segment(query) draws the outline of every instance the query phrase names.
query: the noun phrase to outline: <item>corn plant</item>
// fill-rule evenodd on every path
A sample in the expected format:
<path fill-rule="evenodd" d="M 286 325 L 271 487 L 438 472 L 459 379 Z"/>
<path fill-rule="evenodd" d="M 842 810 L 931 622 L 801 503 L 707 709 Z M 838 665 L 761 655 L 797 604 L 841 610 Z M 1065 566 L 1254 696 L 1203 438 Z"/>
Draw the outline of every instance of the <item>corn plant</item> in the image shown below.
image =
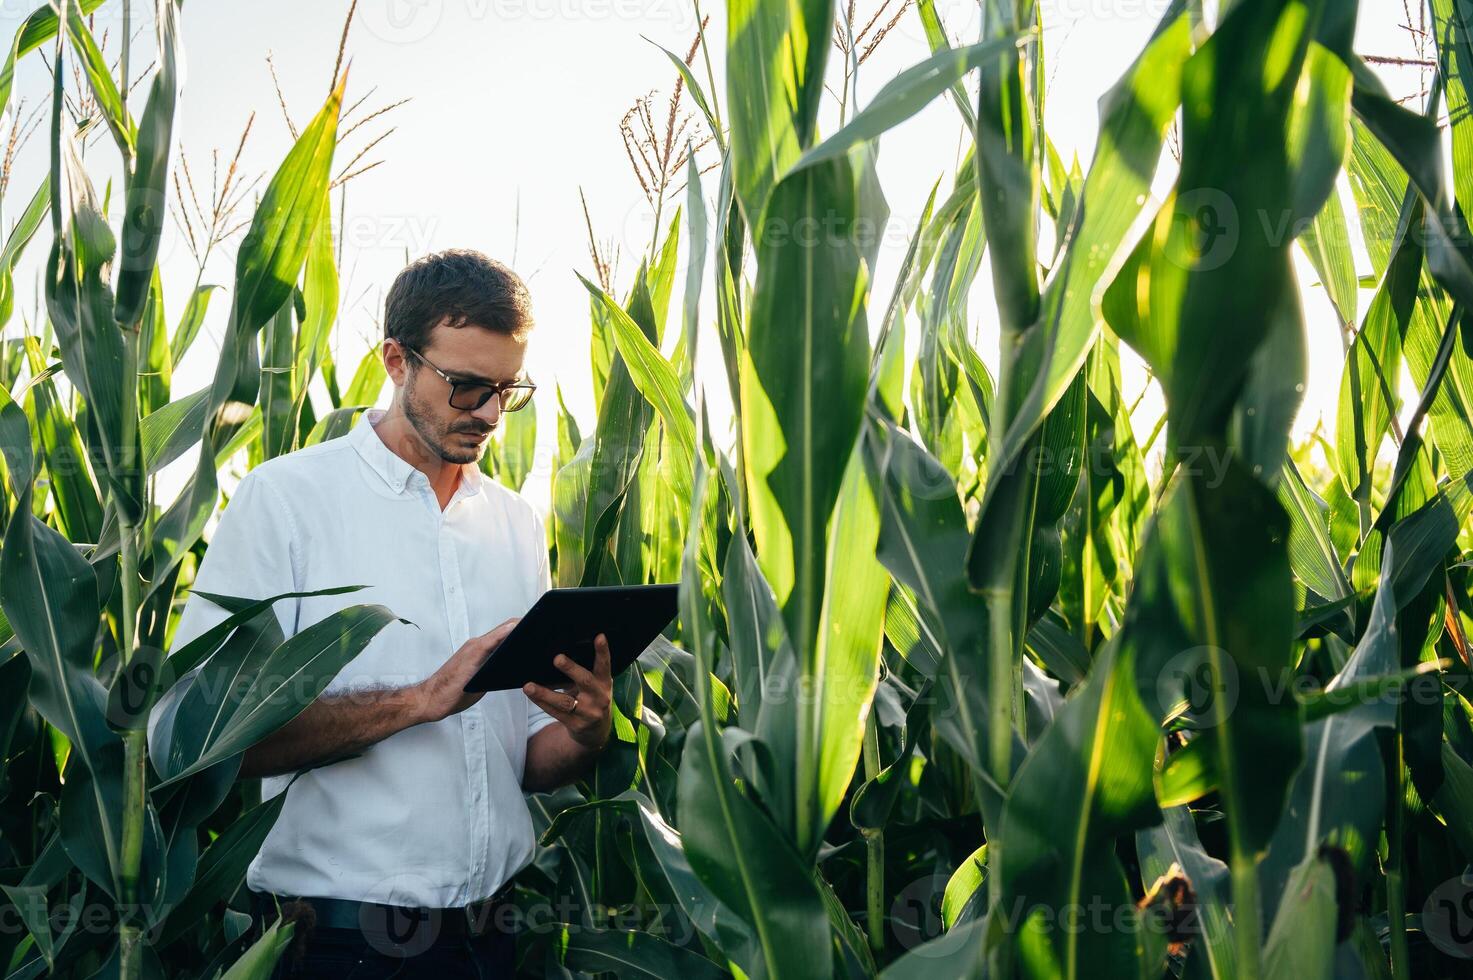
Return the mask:
<path fill-rule="evenodd" d="M 930 41 L 931 55 L 859 102 L 854 84 L 868 31 L 853 4 L 729 1 L 723 85 L 712 70 L 706 17 L 689 54 L 664 53 L 700 114 L 720 163 L 711 182 L 692 144 L 665 148 L 652 206 L 658 232 L 625 289 L 596 251 L 587 291 L 596 425 L 580 428 L 558 393 L 548 542 L 560 586 L 679 581 L 680 619 L 615 682 L 615 738 L 579 784 L 528 798 L 542 846 L 517 881 L 524 975 L 1151 977 L 1449 976 L 1473 954 L 1463 913 L 1473 840 L 1473 709 L 1467 701 L 1473 374 L 1465 312 L 1473 303 L 1473 133 L 1464 78 L 1473 56 L 1467 0 L 1430 0 L 1431 84 L 1416 100 L 1396 100 L 1352 48 L 1357 6 L 1320 0 L 1175 1 L 1100 106 L 1099 140 L 1087 167 L 1065 159 L 1048 135 L 1040 6 L 1021 0 L 983 0 L 980 36 L 955 43 L 932 0 L 901 7 Z M 0 251 L 0 323 L 12 316 L 14 260 L 52 218 L 44 321 L 5 346 L 0 407 L 5 469 L 0 734 L 4 906 L 25 928 L 0 933 L 6 974 L 264 976 L 290 935 L 244 933 L 242 876 L 281 806 L 236 780 L 241 753 L 304 707 L 262 688 L 291 665 L 321 689 L 395 613 L 360 605 L 283 641 L 267 597 L 208 596 L 232 612 L 220 628 L 166 654 L 177 594 L 191 579 L 228 462 L 243 451 L 248 465 L 345 432 L 384 383 L 375 351 L 342 390 L 329 352 L 339 285 L 327 205 L 343 78 L 265 187 L 236 262 L 223 349 L 210 387 L 175 398 L 166 379 L 206 312 L 193 300 L 170 339 L 156 258 L 177 85 L 177 4 L 159 2 L 159 65 L 136 123 L 85 20 L 97 0 L 40 9 L 21 26 L 0 79 L 3 106 L 15 60 L 54 41 L 50 179 L 26 201 Z M 880 238 L 891 216 L 875 165 L 887 131 L 939 98 L 953 102 L 968 145 L 961 166 L 935 180 L 887 296 L 874 295 Z M 1333 433 L 1293 444 L 1310 349 L 1293 258 L 1300 249 L 1343 330 L 1344 371 Z M 219 727 L 203 680 L 180 699 L 165 757 L 148 758 L 141 723 L 160 693 L 197 666 L 204 680 L 242 679 Z M 513 489 L 525 482 L 538 441 L 536 415 L 515 415 L 480 466 Z M 123 160 L 123 193 L 101 203 L 72 147 L 107 133 Z M 1128 347 L 1164 395 L 1166 415 L 1145 439 L 1121 363 Z M 155 501 L 150 475 L 198 444 L 199 466 L 173 504 Z M 98 116 L 66 125 L 63 59 L 82 67 Z M 713 418 L 697 366 L 713 359 L 735 413 Z M 999 348 L 976 346 L 977 302 L 994 305 Z M 1370 270 L 1358 273 L 1341 187 L 1350 192 Z M 105 909 L 103 930 L 56 925 L 83 906 Z M 321 415 L 306 387 L 320 372 L 332 401 Z M 821 132 L 828 97 L 839 101 L 834 131 Z M 1150 197 L 1163 166 L 1171 191 Z"/>
<path fill-rule="evenodd" d="M 44 283 L 47 332 L 11 343 L 0 413 L 8 490 L 1 576 L 5 625 L 7 802 L 5 895 L 23 929 L 5 933 L 7 976 L 216 973 L 264 976 L 291 930 L 273 930 L 248 949 L 238 921 L 222 921 L 217 905 L 237 889 L 248 861 L 280 809 L 280 799 L 255 805 L 232 786 L 242 751 L 301 710 L 272 687 L 299 668 L 318 691 L 394 616 L 381 606 L 355 606 L 284 643 L 267 598 L 231 606 L 229 625 L 163 656 L 181 571 L 197 562 L 205 523 L 219 502 L 218 468 L 239 449 L 251 444 L 270 457 L 321 434 L 305 400 L 306 385 L 319 367 L 336 310 L 337 279 L 327 218 L 330 171 L 346 77 L 340 77 L 263 192 L 238 255 L 224 347 L 210 386 L 175 399 L 168 390 L 169 365 L 186 350 L 200 326 L 194 304 L 170 339 L 157 260 L 165 216 L 180 73 L 177 2 L 156 5 L 157 61 L 141 116 L 133 118 L 127 103 L 127 4 L 121 79 L 115 80 L 86 19 L 98 2 L 41 7 L 20 26 L 1 75 L 0 106 L 8 99 L 15 61 L 54 40 L 49 177 L 34 193 L 7 240 L 3 265 L 8 296 L 13 263 L 49 214 L 52 233 Z M 175 719 L 169 758 L 149 760 L 144 723 L 167 681 L 203 662 L 206 673 L 241 682 L 225 705 L 187 697 Z M 80 163 L 80 143 L 105 125 L 121 158 L 122 185 L 109 210 Z M 156 501 L 151 477 L 164 465 L 198 446 L 199 466 L 173 503 Z M 74 62 L 85 79 L 95 114 L 71 126 L 63 86 Z M 54 382 L 61 372 L 71 385 L 68 400 Z M 246 656 L 258 641 L 271 656 Z"/>
<path fill-rule="evenodd" d="M 700 942 L 660 945 L 644 932 L 614 940 L 588 923 L 560 937 L 567 967 L 661 974 L 697 968 L 685 950 L 745 975 L 1411 975 L 1453 951 L 1431 894 L 1462 874 L 1455 839 L 1467 823 L 1454 789 L 1467 763 L 1452 747 L 1467 721 L 1462 568 L 1469 504 L 1458 339 L 1470 279 L 1462 208 L 1440 171 L 1439 99 L 1447 98 L 1456 172 L 1467 51 L 1464 11 L 1434 4 L 1439 60 L 1436 86 L 1421 113 L 1393 102 L 1351 48 L 1352 5 L 1253 2 L 1225 6 L 1213 22 L 1192 4 L 1172 5 L 1127 74 L 1101 100 L 1101 133 L 1094 160 L 1068 166 L 1046 136 L 1037 9 L 1030 4 L 983 3 L 983 36 L 954 48 L 931 3 L 916 8 L 934 51 L 824 139 L 816 129 L 833 8 L 732 2 L 729 6 L 725 129 L 715 88 L 682 73 L 715 131 L 726 131 L 713 237 L 716 334 L 738 416 L 727 439 L 714 438 L 698 390 L 677 398 L 680 375 L 640 319 L 654 258 L 621 304 L 585 280 L 646 407 L 635 421 L 682 468 L 694 457 L 684 555 L 681 644 L 695 656 L 676 688 L 668 654 L 645 656 L 648 691 L 695 701 L 646 736 L 630 714 L 625 741 L 645 759 L 612 799 L 550 805 L 541 887 L 551 895 L 575 878 L 610 904 L 667 916 L 671 894 Z M 878 323 L 870 324 L 873 237 L 888 215 L 872 164 L 881 133 L 931 100 L 950 94 L 974 143 L 947 193 L 935 187 Z M 1297 239 L 1351 332 L 1329 483 L 1311 489 L 1289 440 L 1306 361 L 1303 316 L 1290 258 Z M 1121 383 L 1120 342 L 1131 345 L 1166 394 L 1164 473 L 1153 483 Z M 1358 329 L 1348 227 L 1334 188 L 1349 176 L 1375 264 L 1376 301 Z M 995 377 L 968 330 L 971 282 L 989 260 L 1002 343 Z M 919 946 L 904 903 L 920 875 L 939 874 L 940 935 Z M 559 535 L 559 566 L 632 556 L 617 525 L 594 538 Z M 644 838 L 622 869 L 593 846 L 616 810 Z M 1180 166 L 1165 204 L 1147 203 L 1170 125 L 1179 126 Z M 589 459 L 634 396 L 606 385 Z M 1403 343 L 1420 403 L 1404 427 L 1395 390 Z M 563 469 L 558 519 L 575 521 L 583 470 Z M 697 265 L 706 251 L 704 198 L 692 196 L 689 237 Z M 904 331 L 919 328 L 918 358 L 907 364 Z M 803 223 L 840 231 L 800 241 Z"/>

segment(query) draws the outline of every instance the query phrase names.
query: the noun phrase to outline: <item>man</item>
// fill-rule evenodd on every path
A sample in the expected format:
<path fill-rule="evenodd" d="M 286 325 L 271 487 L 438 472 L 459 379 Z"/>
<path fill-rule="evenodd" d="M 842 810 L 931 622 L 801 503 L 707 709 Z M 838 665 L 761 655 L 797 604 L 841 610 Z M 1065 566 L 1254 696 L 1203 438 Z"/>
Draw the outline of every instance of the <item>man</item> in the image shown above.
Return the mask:
<path fill-rule="evenodd" d="M 462 687 L 550 582 L 544 525 L 530 503 L 482 474 L 476 464 L 505 412 L 525 407 L 533 390 L 522 371 L 532 320 L 528 291 L 512 270 L 474 251 L 453 250 L 424 257 L 400 272 L 387 297 L 381 359 L 396 388 L 390 408 L 365 412 L 348 435 L 267 461 L 243 478 L 214 532 L 194 584 L 196 590 L 252 598 L 362 583 L 359 592 L 278 601 L 273 607 L 287 637 L 350 604 L 380 603 L 414 625 L 391 622 L 296 719 L 245 753 L 241 775 L 262 778 L 263 797 L 289 790 L 281 814 L 246 874 L 260 926 L 285 913 L 296 921 L 297 940 L 277 968 L 280 977 L 512 976 L 515 938 L 503 926 L 510 879 L 534 854 L 532 826 L 522 791 L 545 791 L 570 782 L 587 769 L 609 738 L 611 686 L 607 645 L 600 636 L 594 672 L 559 657 L 569 688 L 466 694 Z M 175 634 L 175 649 L 226 617 L 226 612 L 200 596 L 189 597 Z M 167 698 L 153 718 L 151 739 L 168 708 Z"/>

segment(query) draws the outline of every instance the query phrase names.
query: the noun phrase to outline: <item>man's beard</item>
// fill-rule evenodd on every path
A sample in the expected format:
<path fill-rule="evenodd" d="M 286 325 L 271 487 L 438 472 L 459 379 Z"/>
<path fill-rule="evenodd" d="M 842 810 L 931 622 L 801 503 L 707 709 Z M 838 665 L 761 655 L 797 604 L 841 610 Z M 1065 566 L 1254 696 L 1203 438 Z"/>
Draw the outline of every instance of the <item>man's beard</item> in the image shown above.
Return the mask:
<path fill-rule="evenodd" d="M 419 434 L 430 450 L 445 461 L 458 464 L 477 463 L 488 443 L 484 442 L 469 450 L 456 448 L 450 445 L 452 435 L 458 432 L 470 432 L 477 431 L 470 428 L 455 430 L 444 429 L 428 411 L 423 410 L 416 400 L 414 383 L 412 378 L 406 386 L 403 409 L 405 417 Z"/>

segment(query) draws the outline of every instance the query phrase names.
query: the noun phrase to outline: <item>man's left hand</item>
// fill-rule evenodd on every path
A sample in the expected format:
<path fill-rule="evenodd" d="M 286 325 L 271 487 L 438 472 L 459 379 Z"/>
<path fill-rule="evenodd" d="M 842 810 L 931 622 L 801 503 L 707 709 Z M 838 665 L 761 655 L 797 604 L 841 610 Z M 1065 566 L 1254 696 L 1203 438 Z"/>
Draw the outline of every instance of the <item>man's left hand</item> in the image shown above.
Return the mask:
<path fill-rule="evenodd" d="M 569 679 L 572 686 L 563 690 L 551 689 L 532 683 L 524 685 L 524 694 L 565 727 L 575 742 L 592 751 L 602 750 L 607 741 L 611 727 L 611 709 L 612 687 L 610 655 L 606 636 L 601 633 L 595 639 L 595 662 L 593 671 L 589 671 L 565 655 L 559 654 L 554 663 Z"/>

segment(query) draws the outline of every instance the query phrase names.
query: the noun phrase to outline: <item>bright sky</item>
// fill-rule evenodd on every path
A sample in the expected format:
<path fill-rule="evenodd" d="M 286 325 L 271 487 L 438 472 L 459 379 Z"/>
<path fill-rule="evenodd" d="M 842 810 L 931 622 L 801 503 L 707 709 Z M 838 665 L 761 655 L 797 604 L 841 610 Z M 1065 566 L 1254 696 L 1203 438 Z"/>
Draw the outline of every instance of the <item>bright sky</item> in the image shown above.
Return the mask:
<path fill-rule="evenodd" d="M 684 54 L 696 32 L 692 0 L 361 0 L 348 42 L 350 102 L 367 94 L 365 108 L 412 101 L 351 135 L 344 150 L 350 156 L 393 124 L 397 129 L 363 159 L 385 161 L 348 184 L 345 219 L 336 230 L 343 244 L 343 305 L 335 341 L 342 384 L 381 333 L 382 296 L 406 258 L 454 245 L 477 248 L 512 265 L 530 284 L 538 324 L 527 363 L 539 385 L 540 461 L 524 492 L 545 508 L 557 382 L 586 432 L 595 420 L 588 361 L 588 298 L 574 271 L 593 277 L 578 189 L 586 194 L 596 236 L 620 247 L 618 288 L 625 291 L 651 234 L 652 215 L 626 158 L 618 122 L 635 99 L 655 89 L 659 120 L 675 78 L 667 58 L 644 37 Z M 252 111 L 256 120 L 242 156 L 242 172 L 265 183 L 292 140 L 266 62 L 272 58 L 290 117 L 300 130 L 326 96 L 347 0 L 256 0 L 252 4 L 189 3 L 183 13 L 186 82 L 176 132 L 202 196 L 213 150 L 228 160 Z M 1062 153 L 1088 163 L 1097 128 L 1097 100 L 1137 54 L 1167 5 L 1166 0 L 1042 0 L 1049 79 L 1045 125 Z M 930 185 L 953 170 L 961 148 L 960 116 L 943 98 L 881 141 L 880 174 L 892 212 L 878 266 L 874 306 L 882 310 Z M 1311 363 L 1305 403 L 1295 430 L 1307 434 L 1322 415 L 1332 424 L 1343 356 L 1333 317 L 1307 262 L 1301 262 Z M 929 52 L 918 17 L 911 9 L 859 71 L 860 101 Z M 1414 56 L 1399 3 L 1363 3 L 1357 48 L 1364 54 Z M 209 384 L 228 304 L 220 301 L 173 378 L 176 397 Z M 171 223 L 160 252 L 171 331 L 193 283 L 195 264 L 181 231 Z M 6 228 L 46 170 L 45 123 L 20 153 L 3 214 Z M 21 65 L 14 97 L 28 113 L 50 97 L 48 67 L 34 54 Z M 17 273 L 18 313 L 6 335 L 18 335 L 21 311 L 33 316 L 45 227 Z M 996 362 L 996 337 L 985 262 L 972 308 L 979 348 L 990 365 Z M 937 0 L 946 25 L 963 42 L 977 39 L 979 6 L 970 0 Z M 116 173 L 116 151 L 104 133 L 87 152 L 92 175 Z M 39 0 L 0 0 L 0 36 L 8 37 Z M 721 80 L 724 7 L 706 0 L 716 77 Z M 204 282 L 231 283 L 235 250 L 230 242 L 211 257 Z M 95 18 L 113 53 L 121 27 L 121 2 L 110 0 Z M 195 465 L 190 453 L 160 476 L 160 493 L 166 502 Z M 729 405 L 714 360 L 702 360 L 713 414 Z M 1392 68 L 1382 74 L 1398 95 L 1417 89 L 1416 69 Z M 1146 400 L 1136 421 L 1143 436 L 1159 411 L 1159 400 Z M 151 31 L 135 45 L 134 74 L 151 58 Z M 1140 390 L 1143 375 L 1132 366 L 1125 377 L 1128 397 Z M 857 24 L 868 22 L 879 0 L 857 7 Z M 837 102 L 825 105 L 825 132 L 836 127 Z M 151 3 L 133 0 L 136 18 L 151 18 Z M 133 91 L 132 110 L 140 114 L 147 90 Z M 715 195 L 716 171 L 705 177 L 708 201 Z M 703 322 L 710 323 L 710 289 L 703 301 Z M 843 66 L 836 53 L 830 78 Z M 714 164 L 710 148 L 697 158 Z"/>

